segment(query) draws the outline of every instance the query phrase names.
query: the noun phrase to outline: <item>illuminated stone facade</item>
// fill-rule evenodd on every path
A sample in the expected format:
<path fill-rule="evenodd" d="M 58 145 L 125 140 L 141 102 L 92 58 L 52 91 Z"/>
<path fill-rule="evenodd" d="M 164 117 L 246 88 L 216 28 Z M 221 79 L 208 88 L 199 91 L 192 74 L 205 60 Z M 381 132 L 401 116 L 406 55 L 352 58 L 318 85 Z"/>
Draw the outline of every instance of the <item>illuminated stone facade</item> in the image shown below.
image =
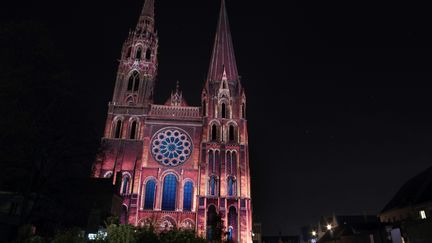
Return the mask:
<path fill-rule="evenodd" d="M 223 0 L 221 8 L 213 52 L 207 79 L 201 92 L 202 102 L 200 106 L 190 106 L 186 103 L 178 86 L 165 104 L 154 104 L 153 99 L 157 70 L 158 37 L 155 29 L 154 8 L 154 0 L 147 0 L 135 29 L 129 35 L 123 46 L 113 98 L 109 105 L 105 131 L 102 141 L 102 151 L 94 166 L 94 177 L 112 177 L 114 182 L 122 183 L 118 186 L 123 197 L 122 222 L 137 225 L 153 222 L 162 230 L 174 227 L 195 229 L 199 235 L 211 238 L 213 234 L 207 224 L 215 214 L 221 214 L 228 237 L 237 242 L 252 242 L 252 219 L 248 139 L 246 113 L 246 97 L 238 75 L 225 4 Z M 118 174 L 121 178 L 115 178 Z"/>

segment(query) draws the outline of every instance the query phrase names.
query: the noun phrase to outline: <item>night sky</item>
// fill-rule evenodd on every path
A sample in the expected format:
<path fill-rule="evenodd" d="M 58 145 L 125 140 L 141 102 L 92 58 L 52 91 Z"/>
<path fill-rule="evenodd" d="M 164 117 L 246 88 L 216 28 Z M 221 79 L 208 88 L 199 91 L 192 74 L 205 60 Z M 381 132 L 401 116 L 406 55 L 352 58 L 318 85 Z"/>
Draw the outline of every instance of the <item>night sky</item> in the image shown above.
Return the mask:
<path fill-rule="evenodd" d="M 378 213 L 406 180 L 430 166 L 432 162 L 432 98 L 429 84 L 432 80 L 431 15 L 428 8 L 412 1 L 402 3 L 369 1 L 262 1 L 228 0 L 227 5 L 239 71 L 247 93 L 254 211 L 255 221 L 262 222 L 265 234 L 296 234 L 301 226 L 317 222 L 321 215 Z M 107 109 L 107 103 L 111 100 L 121 48 L 129 29 L 134 29 L 144 0 L 36 1 L 29 3 L 18 1 L 1 3 L 1 23 L 27 21 L 45 26 L 58 51 L 64 56 L 76 86 L 75 95 L 86 108 L 79 113 L 93 121 L 97 132 L 102 135 Z M 201 92 L 206 77 L 215 33 L 220 0 L 158 1 L 156 3 L 156 23 L 160 38 L 159 69 L 155 98 L 158 103 L 164 102 L 179 79 L 188 104 L 199 105 Z"/>

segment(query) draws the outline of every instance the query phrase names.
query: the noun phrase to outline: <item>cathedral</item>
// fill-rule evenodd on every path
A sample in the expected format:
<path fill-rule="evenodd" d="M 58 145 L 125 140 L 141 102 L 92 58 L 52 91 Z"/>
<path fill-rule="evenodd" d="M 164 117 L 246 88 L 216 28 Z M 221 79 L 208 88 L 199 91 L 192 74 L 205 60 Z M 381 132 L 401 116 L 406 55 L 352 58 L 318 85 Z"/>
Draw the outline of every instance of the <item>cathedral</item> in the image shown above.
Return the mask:
<path fill-rule="evenodd" d="M 158 70 L 158 36 L 155 27 L 154 0 L 146 0 L 135 29 L 131 31 L 123 45 L 112 100 L 109 104 L 101 152 L 94 165 L 93 178 L 111 178 L 116 185 L 122 198 L 121 222 L 139 226 L 152 223 L 160 230 L 168 230 L 173 227 L 196 230 L 197 234 L 211 240 L 214 232 L 212 224 L 217 216 L 221 216 L 227 239 L 237 242 L 252 242 L 252 215 L 248 136 L 246 114 L 246 96 L 238 74 L 225 2 L 222 0 L 215 40 L 207 77 L 203 84 L 201 92 L 201 105 L 191 106 L 187 104 L 178 86 L 164 104 L 155 104 L 153 100 Z"/>

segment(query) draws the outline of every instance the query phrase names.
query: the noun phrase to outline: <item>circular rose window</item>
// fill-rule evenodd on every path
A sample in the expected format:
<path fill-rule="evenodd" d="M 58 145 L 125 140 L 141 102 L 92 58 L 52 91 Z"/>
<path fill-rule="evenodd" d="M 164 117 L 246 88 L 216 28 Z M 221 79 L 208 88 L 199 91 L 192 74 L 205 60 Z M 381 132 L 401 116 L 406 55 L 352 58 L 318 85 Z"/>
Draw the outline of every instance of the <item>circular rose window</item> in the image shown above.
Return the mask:
<path fill-rule="evenodd" d="M 151 142 L 151 152 L 154 159 L 160 163 L 166 166 L 177 166 L 182 164 L 186 162 L 189 158 L 192 152 L 192 143 L 190 138 L 188 134 L 182 130 L 177 128 L 166 128 L 156 133 L 153 138 Z"/>

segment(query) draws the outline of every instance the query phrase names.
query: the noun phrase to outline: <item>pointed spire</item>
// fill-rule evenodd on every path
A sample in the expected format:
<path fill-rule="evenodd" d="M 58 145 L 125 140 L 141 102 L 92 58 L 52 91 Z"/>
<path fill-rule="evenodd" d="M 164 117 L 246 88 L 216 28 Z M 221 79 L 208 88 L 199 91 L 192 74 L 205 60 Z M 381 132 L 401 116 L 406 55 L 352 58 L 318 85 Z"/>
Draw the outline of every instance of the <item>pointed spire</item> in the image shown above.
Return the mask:
<path fill-rule="evenodd" d="M 144 16 L 154 18 L 154 0 L 145 0 L 144 6 L 142 11 L 141 16 Z"/>
<path fill-rule="evenodd" d="M 226 76 L 229 82 L 236 81 L 239 79 L 232 40 L 227 12 L 225 4 L 225 0 L 222 0 L 219 18 L 213 51 L 208 75 L 207 80 L 208 82 L 219 81 L 222 79 L 224 72 L 226 72 Z"/>

